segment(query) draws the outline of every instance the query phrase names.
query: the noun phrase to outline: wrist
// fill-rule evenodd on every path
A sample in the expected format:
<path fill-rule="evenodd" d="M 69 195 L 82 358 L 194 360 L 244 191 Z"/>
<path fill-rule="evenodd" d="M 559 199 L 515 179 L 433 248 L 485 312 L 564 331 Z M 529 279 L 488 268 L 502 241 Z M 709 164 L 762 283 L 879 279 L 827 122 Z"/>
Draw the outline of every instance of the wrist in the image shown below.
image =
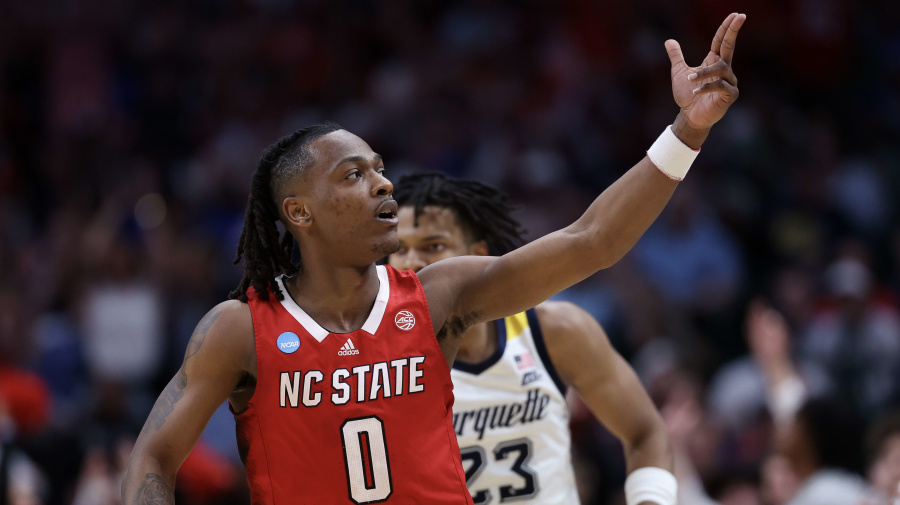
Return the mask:
<path fill-rule="evenodd" d="M 675 505 L 677 498 L 677 480 L 673 474 L 667 470 L 656 467 L 642 467 L 628 475 L 625 483 L 626 505 L 641 505 L 645 503 L 656 505 Z"/>
<path fill-rule="evenodd" d="M 671 127 L 674 134 L 679 140 L 692 149 L 698 150 L 706 139 L 710 131 L 710 128 L 700 128 L 690 122 L 683 112 L 679 113 Z"/>
<path fill-rule="evenodd" d="M 700 151 L 699 149 L 692 149 L 676 136 L 671 125 L 666 127 L 660 136 L 647 151 L 647 156 L 653 165 L 662 173 L 669 178 L 675 181 L 683 180 Z"/>

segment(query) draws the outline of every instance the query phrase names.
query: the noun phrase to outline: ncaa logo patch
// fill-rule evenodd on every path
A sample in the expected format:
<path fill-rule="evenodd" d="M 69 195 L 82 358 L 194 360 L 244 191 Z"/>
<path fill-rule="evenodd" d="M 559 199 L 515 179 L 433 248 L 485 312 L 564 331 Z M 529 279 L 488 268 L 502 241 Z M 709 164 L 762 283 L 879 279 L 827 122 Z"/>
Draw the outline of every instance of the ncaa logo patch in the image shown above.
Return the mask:
<path fill-rule="evenodd" d="M 279 350 L 284 353 L 290 354 L 295 352 L 299 349 L 300 341 L 298 335 L 292 332 L 284 332 L 277 338 L 276 343 Z"/>
<path fill-rule="evenodd" d="M 414 315 L 408 310 L 401 310 L 396 314 L 395 319 L 395 323 L 398 328 L 402 330 L 407 331 L 411 330 L 415 325 L 416 321 Z"/>

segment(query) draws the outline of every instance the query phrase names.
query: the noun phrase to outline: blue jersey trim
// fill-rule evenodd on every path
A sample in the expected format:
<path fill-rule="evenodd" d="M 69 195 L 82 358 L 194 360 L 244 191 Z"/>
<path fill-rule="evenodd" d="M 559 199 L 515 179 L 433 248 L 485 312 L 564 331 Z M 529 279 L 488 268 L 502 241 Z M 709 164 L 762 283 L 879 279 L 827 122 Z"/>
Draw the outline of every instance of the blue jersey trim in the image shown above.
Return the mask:
<path fill-rule="evenodd" d="M 480 363 L 469 363 L 461 361 L 458 359 L 455 360 L 452 368 L 459 371 L 477 375 L 482 373 L 498 362 L 502 357 L 505 351 L 507 339 L 506 325 L 504 318 L 493 322 L 495 324 L 497 336 L 497 347 L 492 355 Z"/>
<path fill-rule="evenodd" d="M 557 372 L 550 358 L 546 348 L 542 331 L 540 327 L 535 309 L 530 309 L 526 311 L 526 315 L 536 349 L 545 368 L 562 395 L 565 397 L 567 388 Z"/>

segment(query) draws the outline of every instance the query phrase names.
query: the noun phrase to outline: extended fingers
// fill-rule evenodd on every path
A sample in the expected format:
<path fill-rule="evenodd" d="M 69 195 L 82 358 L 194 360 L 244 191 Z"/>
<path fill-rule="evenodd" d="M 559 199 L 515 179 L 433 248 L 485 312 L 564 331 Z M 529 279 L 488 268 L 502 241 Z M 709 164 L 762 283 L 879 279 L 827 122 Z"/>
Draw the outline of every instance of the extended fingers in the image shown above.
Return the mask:
<path fill-rule="evenodd" d="M 719 94 L 722 99 L 729 104 L 735 101 L 739 95 L 739 90 L 734 86 L 724 80 L 718 80 L 703 85 L 693 90 L 693 94 L 698 96 L 704 94 L 715 93 Z"/>
<path fill-rule="evenodd" d="M 719 53 L 722 59 L 730 64 L 732 60 L 737 36 L 740 29 L 746 19 L 746 14 L 736 14 L 725 32 L 724 38 L 721 44 L 721 52 Z"/>
<path fill-rule="evenodd" d="M 725 60 L 721 60 L 709 66 L 697 69 L 692 73 L 687 76 L 690 81 L 701 82 L 706 79 L 715 78 L 723 79 L 733 86 L 737 88 L 738 81 L 730 65 Z"/>
<path fill-rule="evenodd" d="M 713 39 L 711 47 L 711 51 L 717 54 L 719 54 L 721 50 L 721 47 L 728 29 L 737 13 L 731 13 L 723 22 L 721 26 L 718 29 Z"/>

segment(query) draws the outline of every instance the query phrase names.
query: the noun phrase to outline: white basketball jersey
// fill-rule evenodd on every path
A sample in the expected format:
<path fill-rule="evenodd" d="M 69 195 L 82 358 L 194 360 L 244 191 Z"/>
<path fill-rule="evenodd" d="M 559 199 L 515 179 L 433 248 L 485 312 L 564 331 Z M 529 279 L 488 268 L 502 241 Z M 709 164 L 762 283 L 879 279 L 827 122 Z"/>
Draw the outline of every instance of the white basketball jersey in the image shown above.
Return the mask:
<path fill-rule="evenodd" d="M 498 345 L 496 352 L 482 363 L 472 364 L 457 362 L 451 372 L 454 390 L 453 422 L 461 451 L 468 487 L 476 505 L 512 503 L 521 504 L 570 505 L 579 503 L 570 454 L 569 416 L 564 394 L 565 388 L 549 360 L 534 310 L 525 312 L 497 321 Z"/>

